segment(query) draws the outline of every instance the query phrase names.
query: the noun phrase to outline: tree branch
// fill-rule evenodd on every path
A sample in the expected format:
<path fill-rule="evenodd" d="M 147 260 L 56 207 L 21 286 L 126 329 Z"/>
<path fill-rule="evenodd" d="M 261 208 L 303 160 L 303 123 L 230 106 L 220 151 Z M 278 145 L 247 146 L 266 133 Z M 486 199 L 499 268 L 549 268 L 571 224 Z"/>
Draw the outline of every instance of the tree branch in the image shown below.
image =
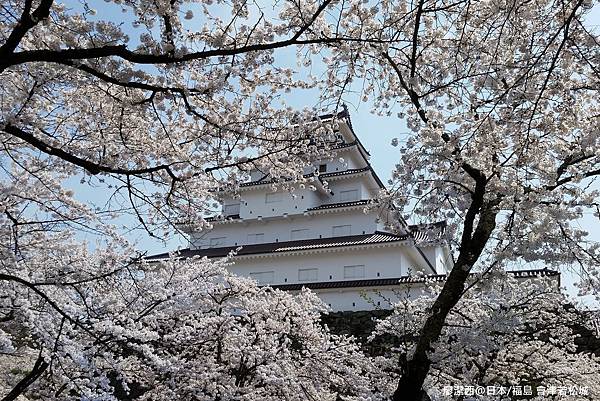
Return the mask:
<path fill-rule="evenodd" d="M 325 0 L 306 23 L 289 39 L 270 43 L 260 43 L 238 47 L 214 49 L 190 53 L 178 56 L 171 52 L 163 54 L 145 54 L 132 51 L 124 45 L 103 46 L 94 48 L 83 48 L 56 50 L 33 50 L 3 55 L 0 65 L 0 72 L 8 67 L 29 62 L 54 62 L 67 59 L 71 60 L 100 58 L 114 56 L 138 64 L 168 64 L 215 57 L 230 56 L 252 52 L 272 50 L 298 44 L 330 43 L 343 41 L 343 38 L 322 38 L 298 40 L 310 27 L 333 0 Z M 52 0 L 43 0 L 47 2 Z"/>
<path fill-rule="evenodd" d="M 41 21 L 49 16 L 50 10 L 54 0 L 41 0 L 40 4 L 36 10 L 30 15 L 32 0 L 27 0 L 25 3 L 23 12 L 17 24 L 4 43 L 0 48 L 0 60 L 7 59 L 12 54 L 28 31 Z M 4 63 L 0 61 L 0 68 Z"/>
<path fill-rule="evenodd" d="M 32 369 L 23 379 L 19 381 L 7 395 L 3 397 L 1 401 L 12 401 L 17 400 L 17 398 L 25 392 L 27 388 L 39 378 L 44 372 L 48 368 L 49 364 L 39 355 Z"/>
<path fill-rule="evenodd" d="M 48 144 L 37 138 L 32 134 L 25 131 L 11 124 L 7 124 L 2 130 L 24 141 L 39 150 L 49 155 L 58 157 L 63 160 L 83 168 L 91 174 L 96 175 L 102 173 L 109 173 L 127 175 L 136 175 L 147 174 L 160 171 L 164 171 L 168 173 L 171 178 L 175 181 L 182 180 L 175 175 L 171 168 L 172 164 L 164 164 L 145 168 L 133 169 L 129 169 L 107 166 L 87 160 L 81 158 L 53 145 Z"/>

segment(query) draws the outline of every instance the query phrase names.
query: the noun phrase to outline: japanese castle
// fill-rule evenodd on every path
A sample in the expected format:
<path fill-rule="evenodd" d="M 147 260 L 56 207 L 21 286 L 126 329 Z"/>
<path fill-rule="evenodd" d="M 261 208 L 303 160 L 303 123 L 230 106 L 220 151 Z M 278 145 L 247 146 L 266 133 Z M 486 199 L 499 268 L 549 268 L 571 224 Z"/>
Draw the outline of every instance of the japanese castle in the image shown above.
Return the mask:
<path fill-rule="evenodd" d="M 222 213 L 209 219 L 213 226 L 211 230 L 189 231 L 191 248 L 179 251 L 180 257 L 203 256 L 210 258 L 224 257 L 237 250 L 230 270 L 236 274 L 253 278 L 260 284 L 290 291 L 297 291 L 305 287 L 312 290 L 335 311 L 354 311 L 390 308 L 390 303 L 415 290 L 422 281 L 414 276 L 420 274 L 442 281 L 453 264 L 448 243 L 445 237 L 445 222 L 411 226 L 401 221 L 392 232 L 389 219 L 400 219 L 397 212 L 375 205 L 374 200 L 384 186 L 369 163 L 370 155 L 355 134 L 347 110 L 336 115 L 339 133 L 333 157 L 319 161 L 305 170 L 316 178 L 312 184 L 316 189 L 294 184 L 294 197 L 287 188 L 273 192 L 273 181 L 266 175 L 257 171 L 252 173 L 250 182 L 241 184 L 237 196 L 225 195 L 221 197 Z M 167 258 L 168 254 L 149 256 L 148 261 L 156 261 Z M 333 119 L 331 114 L 321 119 Z"/>

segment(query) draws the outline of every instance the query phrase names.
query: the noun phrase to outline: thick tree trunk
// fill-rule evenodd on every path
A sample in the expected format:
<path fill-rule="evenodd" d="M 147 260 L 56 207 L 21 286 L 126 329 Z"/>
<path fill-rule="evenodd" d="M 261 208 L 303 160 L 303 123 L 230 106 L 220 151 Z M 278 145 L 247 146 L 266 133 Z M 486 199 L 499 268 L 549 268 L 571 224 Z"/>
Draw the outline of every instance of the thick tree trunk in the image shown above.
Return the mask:
<path fill-rule="evenodd" d="M 451 272 L 440 294 L 436 300 L 432 308 L 431 313 L 423 327 L 415 350 L 413 355 L 408 361 L 404 372 L 393 395 L 393 401 L 421 401 L 428 398 L 422 389 L 423 384 L 430 368 L 431 362 L 427 354 L 431 349 L 431 345 L 439 338 L 447 315 L 460 299 L 467 278 L 470 270 L 469 266 L 462 266 L 456 265 Z"/>
<path fill-rule="evenodd" d="M 495 221 L 497 213 L 494 209 L 495 203 L 484 203 L 483 196 L 485 189 L 485 183 L 476 190 L 473 202 L 465 218 L 463 235 L 458 258 L 433 306 L 427 319 L 421 331 L 413 354 L 409 358 L 404 367 L 404 371 L 393 396 L 393 401 L 420 401 L 427 400 L 428 396 L 423 389 L 423 385 L 431 366 L 431 361 L 428 354 L 432 350 L 432 344 L 438 340 L 441 334 L 446 318 L 451 310 L 461 298 L 472 267 L 479 258 L 489 239 L 491 234 L 495 228 Z M 479 214 L 479 219 L 476 228 L 473 232 L 475 217 Z"/>

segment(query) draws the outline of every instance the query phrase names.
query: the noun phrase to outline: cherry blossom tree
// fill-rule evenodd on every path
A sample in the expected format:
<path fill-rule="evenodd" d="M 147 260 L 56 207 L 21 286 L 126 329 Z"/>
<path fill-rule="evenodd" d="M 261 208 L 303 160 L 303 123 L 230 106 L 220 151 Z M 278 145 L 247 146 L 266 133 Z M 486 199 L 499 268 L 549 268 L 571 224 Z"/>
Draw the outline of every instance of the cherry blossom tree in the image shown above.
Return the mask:
<path fill-rule="evenodd" d="M 598 287 L 599 247 L 577 223 L 587 211 L 598 216 L 598 176 L 600 172 L 599 105 L 598 101 L 600 48 L 598 36 L 586 27 L 586 17 L 594 3 L 586 1 L 423 1 L 410 2 L 383 2 L 370 9 L 369 28 L 391 43 L 336 46 L 330 65 L 336 71 L 353 71 L 365 98 L 374 101 L 374 111 L 384 114 L 398 113 L 410 130 L 400 149 L 400 160 L 394 172 L 393 187 L 383 198 L 402 209 L 407 219 L 428 221 L 443 219 L 448 221 L 455 254 L 454 265 L 445 284 L 423 320 L 415 345 L 404 364 L 394 400 L 420 400 L 426 391 L 423 386 L 431 372 L 432 361 L 430 353 L 441 335 L 446 319 L 465 293 L 466 283 L 470 273 L 509 263 L 540 263 L 547 267 L 579 266 L 583 271 L 582 288 L 594 292 Z"/>
<path fill-rule="evenodd" d="M 52 0 L 9 0 L 0 5 L 0 131 L 1 151 L 0 234 L 0 352 L 11 355 L 23 348 L 33 357 L 29 371 L 5 398 L 12 399 L 29 388 L 44 397 L 104 399 L 133 392 L 155 400 L 159 391 L 178 398 L 256 393 L 265 398 L 279 398 L 293 380 L 291 397 L 379 397 L 391 383 L 369 374 L 371 361 L 362 359 L 346 338 L 335 338 L 315 326 L 315 304 L 306 293 L 297 301 L 277 292 L 272 299 L 264 291 L 225 276 L 226 286 L 210 275 L 207 261 L 168 265 L 158 271 L 144 265 L 111 219 L 129 213 L 150 236 L 168 236 L 180 221 L 205 226 L 204 215 L 211 210 L 214 188 L 234 189 L 255 168 L 276 178 L 302 180 L 302 166 L 326 155 L 333 126 L 322 126 L 311 109 L 298 112 L 280 104 L 287 91 L 310 91 L 319 105 L 335 108 L 356 90 L 381 113 L 398 113 L 412 131 L 403 143 L 391 190 L 381 196 L 416 220 L 448 219 L 457 258 L 445 284 L 418 323 L 416 338 L 397 376 L 393 400 L 420 400 L 438 370 L 432 351 L 466 292 L 468 274 L 518 262 L 540 262 L 557 268 L 573 262 L 585 269 L 584 291 L 598 288 L 598 248 L 575 223 L 588 210 L 597 211 L 598 125 L 598 37 L 586 28 L 585 17 L 593 4 L 585 0 L 495 1 L 334 1 L 281 2 L 272 8 L 246 2 L 114 1 L 101 6 L 91 2 L 65 3 Z M 191 371 L 221 372 L 228 385 L 211 389 L 207 377 L 197 377 L 187 386 L 175 386 Z M 79 197 L 72 190 L 76 181 L 108 198 L 101 208 Z M 220 296 L 226 296 L 242 314 L 215 312 Z M 306 331 L 304 336 L 277 336 L 276 328 L 288 324 Z M 213 334 L 224 343 L 186 345 L 179 341 L 195 336 L 210 342 Z M 307 68 L 321 60 L 317 75 L 294 73 L 299 63 Z M 277 310 L 277 301 L 293 311 L 289 317 L 282 311 L 271 320 L 264 308 Z M 125 29 L 110 12 L 121 11 L 132 28 Z M 336 356 L 349 363 L 345 373 L 330 363 Z M 238 340 L 251 345 L 246 355 L 230 345 Z M 102 241 L 90 247 L 80 235 L 98 235 Z M 196 356 L 209 349 L 212 360 L 203 366 Z M 283 359 L 274 362 L 263 350 L 280 350 Z M 162 335 L 174 342 L 171 349 L 157 345 Z M 322 348 L 319 361 L 307 350 L 309 345 Z M 364 377 L 371 377 L 370 396 L 363 392 Z M 296 57 L 279 57 L 278 50 L 296 51 Z M 152 365 L 138 377 L 131 372 Z M 198 294 L 216 294 L 211 302 Z M 220 334 L 218 323 L 232 330 Z M 307 376 L 285 376 L 294 370 Z M 238 299 L 229 292 L 241 287 Z M 494 369 L 504 361 L 492 358 Z M 481 383 L 491 379 L 480 371 Z"/>
<path fill-rule="evenodd" d="M 276 106 L 285 90 L 315 86 L 316 80 L 309 77 L 301 79 L 289 68 L 272 65 L 275 49 L 316 41 L 307 37 L 307 32 L 319 29 L 322 14 L 330 2 L 296 5 L 290 2 L 281 7 L 278 24 L 263 16 L 260 8 L 253 9 L 245 2 L 235 2 L 227 7 L 232 16 L 224 20 L 214 15 L 220 10 L 205 4 L 188 4 L 184 2 L 114 2 L 111 9 L 122 10 L 137 29 L 124 30 L 119 21 L 97 19 L 91 4 L 84 2 L 73 8 L 63 2 L 26 0 L 5 3 L 2 10 L 2 43 L 0 50 L 2 85 L 2 131 L 6 158 L 12 160 L 25 151 L 29 160 L 40 164 L 57 163 L 64 176 L 82 176 L 82 180 L 104 188 L 126 199 L 142 225 L 151 233 L 153 223 L 187 220 L 202 223 L 202 215 L 209 207 L 206 193 L 215 187 L 233 185 L 246 178 L 250 169 L 259 169 L 276 177 L 302 177 L 299 168 L 322 152 L 328 135 L 307 135 L 319 127 L 305 127 L 302 123 L 315 117 L 311 111 L 299 112 Z M 187 21 L 194 13 L 185 6 L 201 9 L 200 26 Z M 140 37 L 130 38 L 131 30 Z M 111 186 L 101 185 L 110 178 Z"/>
<path fill-rule="evenodd" d="M 33 357 L 33 369 L 2 399 L 13 400 L 29 385 L 27 396 L 45 399 L 138 399 L 142 400 L 195 399 L 202 400 L 250 398 L 263 400 L 294 399 L 379 399 L 372 394 L 370 378 L 374 373 L 373 365 L 355 343 L 346 338 L 333 335 L 321 326 L 319 317 L 325 306 L 313 293 L 306 291 L 296 295 L 257 286 L 252 279 L 234 277 L 227 272 L 225 259 L 218 263 L 193 259 L 183 261 L 173 260 L 157 265 L 120 266 L 122 272 L 86 282 L 83 277 L 77 282 L 63 283 L 35 282 L 13 287 L 10 299 L 21 300 L 21 305 L 12 309 L 22 324 L 8 325 L 5 333 L 11 334 L 14 345 L 39 350 Z M 110 261 L 110 254 L 103 261 L 95 260 L 99 255 L 86 255 L 83 248 L 81 258 L 73 257 L 70 266 L 81 273 L 90 265 L 97 266 Z M 14 331 L 24 326 L 28 333 Z M 42 294 L 37 288 L 50 287 Z"/>
<path fill-rule="evenodd" d="M 486 390 L 477 394 L 477 399 L 490 400 L 520 399 L 519 395 L 528 395 L 531 399 L 548 400 L 565 398 L 558 389 L 580 400 L 597 400 L 600 393 L 597 377 L 600 360 L 597 356 L 581 352 L 575 344 L 576 334 L 573 329 L 582 321 L 575 308 L 567 307 L 568 300 L 559 290 L 557 282 L 547 277 L 532 278 L 527 280 L 512 277 L 499 268 L 484 275 L 473 275 L 468 279 L 469 290 L 449 313 L 440 336 L 430 351 L 431 367 L 425 382 L 431 400 L 454 400 L 461 396 L 475 396 L 474 387 Z M 387 353 L 396 357 L 387 357 L 382 368 L 397 378 L 403 374 L 402 367 L 397 364 L 397 357 L 405 364 L 419 336 L 420 330 L 428 317 L 428 312 L 443 287 L 438 282 L 430 282 L 420 297 L 413 299 L 406 298 L 396 304 L 391 315 L 380 321 L 372 337 L 382 337 L 394 345 Z M 549 388 L 555 388 L 551 395 Z"/>
<path fill-rule="evenodd" d="M 330 399 L 339 396 L 365 398 L 368 364 L 350 340 L 333 336 L 315 321 L 322 307 L 310 293 L 294 297 L 257 288 L 254 283 L 227 276 L 221 264 L 208 261 L 176 262 L 160 268 L 147 266 L 118 226 L 127 215 L 150 236 L 168 238 L 182 223 L 205 227 L 204 216 L 214 210 L 214 188 L 233 190 L 256 168 L 280 180 L 303 180 L 302 167 L 327 154 L 333 126 L 324 126 L 312 109 L 295 111 L 280 102 L 287 91 L 314 88 L 322 79 L 293 73 L 297 58 L 286 64 L 275 61 L 276 49 L 301 50 L 303 46 L 335 40 L 315 37 L 314 32 L 332 31 L 325 17 L 333 2 L 282 2 L 275 11 L 243 1 L 226 3 L 170 1 L 67 2 L 50 0 L 9 0 L 0 5 L 0 350 L 3 366 L 21 365 L 2 398 L 10 401 L 25 393 L 48 399 L 168 399 L 223 399 L 242 396 L 263 399 Z M 98 194 L 93 201 L 85 197 L 90 192 Z"/>

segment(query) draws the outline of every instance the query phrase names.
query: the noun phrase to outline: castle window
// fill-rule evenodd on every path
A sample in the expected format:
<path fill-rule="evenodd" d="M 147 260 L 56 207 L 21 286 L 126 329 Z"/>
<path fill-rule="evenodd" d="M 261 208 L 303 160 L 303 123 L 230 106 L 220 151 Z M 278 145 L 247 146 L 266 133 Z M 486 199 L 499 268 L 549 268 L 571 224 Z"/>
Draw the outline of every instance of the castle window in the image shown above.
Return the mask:
<path fill-rule="evenodd" d="M 344 266 L 344 278 L 364 278 L 365 274 L 365 266 L 363 265 L 351 265 L 349 266 Z"/>
<path fill-rule="evenodd" d="M 210 238 L 209 242 L 209 246 L 212 247 L 216 247 L 223 246 L 225 243 L 226 237 L 216 237 L 214 238 Z"/>
<path fill-rule="evenodd" d="M 319 172 L 321 173 L 325 173 L 327 170 L 327 164 L 320 164 L 319 167 Z"/>
<path fill-rule="evenodd" d="M 223 206 L 223 213 L 226 217 L 227 216 L 235 215 L 240 213 L 240 204 L 238 203 L 236 204 L 227 204 Z"/>
<path fill-rule="evenodd" d="M 258 284 L 262 285 L 266 284 L 270 284 L 274 282 L 274 271 L 267 271 L 265 272 L 252 272 L 250 273 L 250 277 L 258 282 Z"/>
<path fill-rule="evenodd" d="M 265 196 L 265 202 L 268 203 L 274 203 L 281 202 L 283 199 L 283 193 L 279 192 L 280 193 L 275 192 L 277 193 L 267 193 Z"/>
<path fill-rule="evenodd" d="M 351 235 L 351 225 L 340 225 L 338 226 L 333 226 L 332 229 L 332 234 L 334 237 L 339 236 L 346 236 Z"/>
<path fill-rule="evenodd" d="M 314 268 L 310 268 L 312 269 L 299 269 L 298 274 L 298 280 L 301 281 L 316 281 L 318 278 L 318 269 Z"/>
<path fill-rule="evenodd" d="M 353 201 L 358 200 L 358 190 L 356 189 L 352 189 L 350 190 L 346 190 L 340 191 L 340 201 L 343 202 Z"/>
<path fill-rule="evenodd" d="M 250 233 L 252 234 L 248 234 L 247 239 L 248 237 L 248 243 L 263 243 L 265 234 L 263 233 Z"/>
<path fill-rule="evenodd" d="M 298 240 L 305 239 L 309 238 L 310 233 L 309 229 L 294 229 L 296 230 L 291 230 L 291 240 Z"/>

